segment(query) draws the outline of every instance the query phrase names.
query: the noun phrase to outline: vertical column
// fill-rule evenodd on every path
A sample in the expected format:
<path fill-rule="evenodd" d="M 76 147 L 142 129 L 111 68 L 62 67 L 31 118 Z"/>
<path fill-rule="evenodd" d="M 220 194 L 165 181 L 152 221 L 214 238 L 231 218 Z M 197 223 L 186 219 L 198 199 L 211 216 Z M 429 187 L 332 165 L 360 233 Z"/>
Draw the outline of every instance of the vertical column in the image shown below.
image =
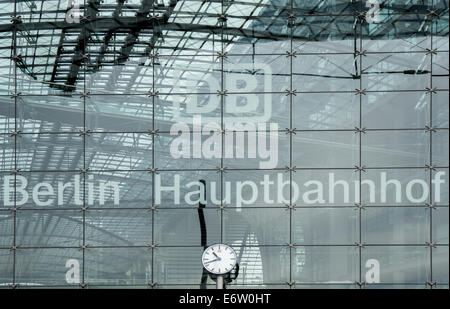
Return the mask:
<path fill-rule="evenodd" d="M 294 205 L 293 204 L 292 195 L 293 169 L 292 171 L 293 166 L 292 153 L 293 138 L 292 133 L 295 132 L 293 126 L 293 117 L 292 113 L 293 99 L 293 95 L 295 92 L 294 88 L 292 74 L 293 76 L 293 60 L 294 56 L 293 43 L 293 37 L 295 26 L 295 15 L 293 12 L 293 0 L 289 0 L 289 13 L 288 20 L 289 42 L 289 48 L 288 55 L 289 63 L 289 92 L 291 95 L 289 95 L 289 161 L 289 181 L 290 185 L 289 190 L 289 256 L 289 287 L 293 288 L 292 267 L 293 255 L 296 249 L 293 245 L 293 230 L 292 226 L 293 222 L 293 217 L 292 213 Z"/>
<path fill-rule="evenodd" d="M 433 121 L 432 117 L 433 107 L 433 65 L 433 28 L 435 24 L 436 20 L 433 14 L 429 14 L 430 22 L 429 29 L 430 27 L 430 69 L 429 94 L 430 98 L 429 117 L 429 163 L 428 163 L 430 167 L 429 172 L 429 186 L 430 190 L 429 199 L 429 241 L 430 246 L 429 247 L 430 261 L 429 259 L 430 271 L 429 279 L 430 283 L 430 289 L 432 289 L 434 284 L 433 277 L 433 219 L 434 200 L 433 191 L 433 186 L 432 182 L 433 174 L 433 159 L 432 161 L 433 153 L 433 149 L 432 145 L 433 139 Z M 431 9 L 434 13 L 435 5 L 435 0 L 431 0 Z"/>
<path fill-rule="evenodd" d="M 362 119 L 362 95 L 364 95 L 362 75 L 363 55 L 364 55 L 363 46 L 363 29 L 362 25 L 365 19 L 364 9 L 362 1 L 360 1 L 360 13 L 358 14 L 355 32 L 355 63 L 359 60 L 359 64 L 355 73 L 359 76 L 359 89 L 357 94 L 359 98 L 359 120 L 357 133 L 359 138 L 358 145 L 358 179 L 359 183 L 358 210 L 358 259 L 359 263 L 358 272 L 358 278 L 359 286 L 361 289 L 363 280 L 362 275 L 362 252 L 363 247 L 362 242 L 362 208 L 363 210 L 362 201 L 362 174 L 363 170 L 362 149 L 362 134 L 364 133 Z"/>
<path fill-rule="evenodd" d="M 150 55 L 152 63 L 152 86 L 151 93 L 152 115 L 152 127 L 151 131 L 152 141 L 152 153 L 151 170 L 155 171 L 155 136 L 157 132 L 155 128 L 155 102 L 156 98 L 157 90 L 155 86 L 155 64 L 157 60 L 158 55 L 154 48 L 150 51 Z M 152 288 L 156 285 L 154 272 L 155 272 L 154 254 L 155 246 L 155 211 L 156 211 L 154 194 L 155 190 L 155 172 L 152 172 L 152 182 L 151 199 L 152 203 L 151 207 L 152 219 L 152 226 L 151 253 L 151 280 L 150 285 Z M 157 34 L 153 26 L 152 35 L 152 39 L 156 40 L 155 38 Z M 156 13 L 154 5 L 154 0 L 152 3 L 152 13 L 154 17 Z"/>
<path fill-rule="evenodd" d="M 224 195 L 224 177 L 223 175 L 225 171 L 224 163 L 225 143 L 225 138 L 226 130 L 224 122 L 224 110 L 226 90 L 226 86 L 224 80 L 224 62 L 226 58 L 226 54 L 225 53 L 226 47 L 224 42 L 225 38 L 224 29 L 227 25 L 227 19 L 226 15 L 227 7 L 227 0 L 221 0 L 221 14 L 218 19 L 218 21 L 220 24 L 220 50 L 219 55 L 220 63 L 220 83 L 221 87 L 220 92 L 220 122 L 221 131 L 222 155 L 220 161 L 220 196 L 221 200 L 220 215 L 220 241 L 222 244 L 224 237 L 223 233 L 224 227 L 224 218 L 223 214 L 225 206 L 227 205 L 223 205 Z"/>
<path fill-rule="evenodd" d="M 83 184 L 83 195 L 82 218 L 82 264 L 81 285 L 82 289 L 87 286 L 86 281 L 86 274 L 85 276 L 86 268 L 86 260 L 85 256 L 86 252 L 86 212 L 87 208 L 86 201 L 86 175 L 88 171 L 86 161 L 86 134 L 87 130 L 86 121 L 86 114 L 87 96 L 88 98 L 86 83 L 86 65 L 87 59 L 86 50 L 87 38 L 85 34 L 87 30 L 86 25 L 89 21 L 90 16 L 88 16 L 87 5 L 87 0 L 83 0 L 83 15 L 82 17 L 83 21 L 80 30 L 83 35 L 82 50 L 80 51 L 83 58 L 79 65 L 83 65 L 83 92 L 82 96 L 83 102 L 83 135 L 82 133 L 83 151 L 82 155 L 83 161 L 83 168 L 81 172 L 82 174 L 81 180 Z"/>
<path fill-rule="evenodd" d="M 13 95 L 14 101 L 14 130 L 13 134 L 14 140 L 14 171 L 13 169 L 14 177 L 14 193 L 13 228 L 13 242 L 12 246 L 13 258 L 12 288 L 16 288 L 16 254 L 17 248 L 16 243 L 17 221 L 17 203 L 17 190 L 16 192 L 18 167 L 17 160 L 17 136 L 18 128 L 17 124 L 18 116 L 17 110 L 18 98 L 17 73 L 17 62 L 13 60 L 14 64 L 14 70 L 13 74 L 14 84 L 14 91 Z M 14 13 L 11 22 L 13 23 L 12 38 L 12 51 L 11 49 L 12 58 L 17 57 L 17 30 L 16 26 L 20 21 L 20 17 L 17 16 L 17 1 L 14 1 Z"/>

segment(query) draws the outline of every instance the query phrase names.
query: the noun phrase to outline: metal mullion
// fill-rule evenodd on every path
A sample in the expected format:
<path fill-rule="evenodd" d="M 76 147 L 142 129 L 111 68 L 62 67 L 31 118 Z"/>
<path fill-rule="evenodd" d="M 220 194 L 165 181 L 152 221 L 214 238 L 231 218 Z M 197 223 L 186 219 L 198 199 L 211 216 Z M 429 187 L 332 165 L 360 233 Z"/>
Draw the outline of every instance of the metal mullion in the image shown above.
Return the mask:
<path fill-rule="evenodd" d="M 363 28 L 362 26 L 363 22 L 361 18 L 355 17 L 358 21 L 356 25 L 359 27 L 358 32 L 359 36 L 354 39 L 359 39 L 359 57 L 355 57 L 355 61 L 359 60 L 358 72 L 354 72 L 359 74 L 359 89 L 362 90 L 363 88 L 362 76 L 363 68 L 362 54 L 363 50 Z M 360 285 L 358 286 L 362 289 L 362 239 L 362 207 L 358 207 L 358 241 L 359 245 L 358 248 L 359 270 L 358 274 L 359 280 Z M 359 143 L 358 147 L 359 153 L 358 163 L 361 168 L 363 166 L 362 161 L 362 136 L 363 132 L 358 132 Z M 364 172 L 360 169 L 358 170 L 359 190 L 359 199 L 358 203 L 362 206 L 362 172 Z M 362 93 L 359 93 L 359 128 L 363 128 L 362 117 Z M 362 2 L 360 5 L 360 11 L 362 11 Z"/>
<path fill-rule="evenodd" d="M 82 219 L 82 267 L 81 286 L 84 287 L 86 278 L 85 272 L 86 272 L 86 222 L 86 211 L 84 210 L 87 206 L 86 205 L 86 166 L 86 134 L 82 134 L 83 144 L 83 155 L 82 153 L 83 161 L 83 171 L 82 176 L 83 186 L 83 200 Z M 85 61 L 83 61 L 79 64 L 83 66 L 83 131 L 86 132 L 87 131 L 86 122 L 86 98 L 87 100 L 86 91 L 86 79 L 87 73 L 86 71 L 87 65 Z M 81 24 L 81 33 L 84 33 L 83 40 L 83 49 L 81 52 L 83 55 L 86 51 L 86 47 L 88 39 L 86 35 L 86 23 Z M 86 1 L 88 0 L 83 0 L 84 4 L 84 12 L 86 12 Z"/>
<path fill-rule="evenodd" d="M 224 236 L 224 208 L 228 205 L 223 205 L 224 195 L 224 165 L 225 143 L 225 134 L 226 134 L 224 122 L 224 113 L 225 95 L 221 95 L 220 106 L 221 109 L 220 114 L 221 140 L 222 153 L 220 160 L 220 197 L 221 201 L 220 216 L 220 242 L 223 242 Z M 220 30 L 220 35 L 221 39 L 220 44 L 220 52 L 223 57 L 219 57 L 220 61 L 220 72 L 221 93 L 224 94 L 226 90 L 225 87 L 224 76 L 224 72 L 225 50 L 226 48 L 224 44 L 224 29 L 226 26 L 226 20 L 219 21 L 221 25 Z M 229 0 L 221 0 L 221 15 L 225 17 L 225 12 L 227 9 L 224 2 Z"/>
<path fill-rule="evenodd" d="M 429 262 L 430 268 L 430 280 L 431 284 L 430 289 L 433 289 L 433 225 L 433 207 L 429 207 L 429 242 L 430 246 L 429 250 L 430 258 Z M 433 130 L 430 130 L 429 135 L 429 166 L 433 166 Z M 429 197 L 429 205 L 434 205 L 434 201 L 433 190 L 430 189 L 433 188 L 432 178 L 433 174 L 433 169 L 429 169 L 429 186 L 430 190 Z M 429 127 L 433 129 L 433 91 L 431 91 L 429 95 L 430 95 L 429 120 Z M 433 52 L 430 52 L 430 78 L 429 85 L 430 89 L 433 89 Z M 435 22 L 436 22 L 431 14 L 430 29 L 430 50 L 433 51 L 433 34 L 434 34 L 433 27 Z M 435 6 L 435 0 L 432 0 L 432 10 Z"/>
<path fill-rule="evenodd" d="M 151 281 L 152 289 L 155 283 L 156 285 L 155 278 L 155 244 L 155 210 L 156 212 L 155 203 L 155 199 L 154 195 L 155 189 L 155 173 L 152 173 L 151 198 L 151 207 L 152 229 L 152 237 L 151 241 L 152 245 L 151 252 Z M 155 87 L 155 62 L 157 55 L 155 48 L 154 47 L 150 52 L 154 53 L 151 59 L 152 63 L 152 93 L 154 94 L 158 93 Z M 152 132 L 156 132 L 155 129 L 155 98 L 157 98 L 153 95 L 151 96 L 152 108 Z M 151 166 L 152 170 L 155 170 L 155 134 L 152 134 L 152 151 Z M 152 32 L 152 37 L 155 37 L 155 27 L 153 27 Z M 153 15 L 155 15 L 155 9 L 153 4 L 152 7 Z"/>
<path fill-rule="evenodd" d="M 12 281 L 12 287 L 15 288 L 16 284 L 16 278 L 17 256 L 16 244 L 17 236 L 17 211 L 15 210 L 13 212 L 13 239 L 12 250 L 13 254 Z M 18 131 L 17 123 L 18 119 L 17 107 L 18 101 L 17 95 L 18 91 L 17 80 L 17 65 L 15 61 L 11 61 L 14 62 L 14 70 L 13 74 L 14 84 L 14 132 Z M 17 163 L 17 134 L 14 134 L 14 171 L 15 169 L 14 178 L 14 209 L 18 209 L 17 208 L 17 170 L 18 172 Z M 17 42 L 17 30 L 14 22 L 12 33 L 13 39 L 12 45 L 11 56 L 16 56 L 17 50 L 16 46 Z M 17 4 L 14 0 L 14 9 L 13 16 L 16 17 L 17 15 Z"/>
<path fill-rule="evenodd" d="M 292 191 L 293 173 L 292 169 L 294 164 L 293 159 L 293 135 L 291 132 L 289 135 L 289 164 L 290 168 L 289 173 L 290 184 L 289 191 L 289 255 L 289 288 L 292 289 L 293 287 L 293 278 L 292 274 L 293 272 L 292 268 L 293 256 L 296 252 L 296 250 L 293 246 L 293 208 Z M 294 90 L 293 83 L 293 61 L 294 55 L 293 44 L 294 28 L 295 30 L 294 22 L 288 18 L 288 25 L 290 33 L 289 46 L 289 54 L 293 56 L 288 56 L 289 60 L 289 90 L 292 94 Z M 294 130 L 293 125 L 293 95 L 289 95 L 289 129 L 290 131 Z M 289 0 L 289 15 L 293 13 L 293 0 Z M 295 17 L 293 18 L 295 22 Z"/>

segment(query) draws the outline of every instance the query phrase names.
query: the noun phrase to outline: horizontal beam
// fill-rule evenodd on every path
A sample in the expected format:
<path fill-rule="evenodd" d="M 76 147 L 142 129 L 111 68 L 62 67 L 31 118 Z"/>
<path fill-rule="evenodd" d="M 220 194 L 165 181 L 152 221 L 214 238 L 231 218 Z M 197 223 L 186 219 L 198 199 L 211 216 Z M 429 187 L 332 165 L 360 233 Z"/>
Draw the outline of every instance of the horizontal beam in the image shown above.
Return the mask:
<path fill-rule="evenodd" d="M 83 109 L 60 105 L 60 106 L 53 104 L 27 102 L 26 104 L 27 108 L 23 108 L 21 116 L 22 119 L 26 119 L 51 122 L 51 123 L 58 122 L 67 125 L 72 125 L 75 127 L 79 127 L 82 122 L 84 114 Z M 136 130 L 152 129 L 152 119 L 129 115 L 100 112 L 92 112 L 92 116 L 95 117 L 95 127 L 111 131 L 123 131 L 125 127 L 130 127 L 131 123 Z M 12 118 L 14 118 L 14 104 L 12 100 L 8 100 L 2 101 L 0 98 L 0 115 Z M 172 123 L 168 121 L 158 120 L 158 129 L 161 131 L 170 131 Z M 168 102 L 160 104 L 169 104 Z"/>
<path fill-rule="evenodd" d="M 67 23 L 66 21 L 44 22 L 21 23 L 15 24 L 4 24 L 0 25 L 0 32 L 21 31 L 54 30 L 58 29 L 67 31 L 84 29 L 89 31 L 98 32 L 106 32 L 112 30 L 116 32 L 127 32 L 131 29 L 136 29 L 162 31 L 177 31 L 203 33 L 222 35 L 231 35 L 241 37 L 256 39 L 263 39 L 279 41 L 291 38 L 291 34 L 287 32 L 285 33 L 270 31 L 236 28 L 237 27 L 223 27 L 215 25 L 190 24 L 184 23 L 169 23 L 162 17 L 158 17 L 153 19 L 145 17 L 102 17 L 88 22 L 74 23 Z M 421 23 L 417 19 L 417 29 L 411 25 L 404 32 L 396 33 L 397 37 L 409 36 L 412 34 L 417 34 Z M 300 36 L 293 34 L 292 39 L 299 40 L 311 40 L 310 36 Z M 405 16 L 405 20 L 397 18 L 396 22 L 413 22 L 415 19 L 410 16 Z M 385 33 L 384 30 L 381 34 L 373 36 L 369 35 L 370 38 L 382 38 Z M 308 22 L 309 26 L 320 22 L 320 16 L 314 16 L 319 19 L 315 22 Z M 323 37 L 328 39 L 329 33 L 325 30 Z M 349 35 L 354 33 L 344 33 L 343 31 L 342 35 Z M 321 39 L 317 37 L 315 40 Z M 296 27 L 301 27 L 301 24 Z"/>

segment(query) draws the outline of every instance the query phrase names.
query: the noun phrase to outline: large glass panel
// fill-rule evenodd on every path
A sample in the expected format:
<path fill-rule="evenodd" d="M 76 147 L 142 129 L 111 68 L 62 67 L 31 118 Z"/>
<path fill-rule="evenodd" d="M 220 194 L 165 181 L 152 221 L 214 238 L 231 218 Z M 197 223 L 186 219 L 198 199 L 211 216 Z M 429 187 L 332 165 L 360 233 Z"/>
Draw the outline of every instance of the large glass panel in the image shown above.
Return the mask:
<path fill-rule="evenodd" d="M 446 246 L 438 246 L 432 250 L 433 258 L 432 256 L 433 264 L 433 270 L 432 274 L 433 278 L 433 282 L 437 282 L 439 286 L 440 285 L 444 285 L 449 283 L 449 263 L 447 263 L 449 259 L 449 249 L 448 245 Z"/>
<path fill-rule="evenodd" d="M 0 249 L 0 263 L 1 265 L 0 280 L 1 287 L 11 285 L 13 281 L 13 275 L 14 259 L 13 255 L 14 253 L 9 249 Z"/>
<path fill-rule="evenodd" d="M 20 247 L 74 247 L 81 246 L 83 242 L 83 215 L 81 211 L 63 210 L 21 210 L 17 212 L 16 225 L 16 244 Z"/>
<path fill-rule="evenodd" d="M 338 132 L 334 131 L 332 132 L 320 131 L 322 132 L 298 132 L 292 137 L 293 149 L 293 165 L 300 168 L 352 168 L 358 164 L 359 160 L 359 136 L 352 131 Z"/>
<path fill-rule="evenodd" d="M 359 218 L 358 211 L 352 208 L 297 208 L 293 213 L 293 225 L 292 229 L 293 237 L 293 242 L 297 244 L 308 245 L 351 245 L 357 242 L 359 238 Z"/>
<path fill-rule="evenodd" d="M 151 249 L 147 248 L 88 248 L 85 252 L 85 281 L 90 285 L 134 285 L 138 284 L 142 285 L 152 281 L 152 256 Z"/>
<path fill-rule="evenodd" d="M 85 215 L 85 242 L 90 246 L 144 246 L 152 243 L 152 211 L 149 209 L 101 209 L 89 209 Z"/>
<path fill-rule="evenodd" d="M 353 284 L 358 281 L 358 274 L 359 264 L 358 251 L 357 247 L 344 247 L 346 246 L 337 247 L 323 246 L 319 247 L 310 246 L 306 247 L 297 247 L 293 253 L 292 267 L 293 277 L 296 282 L 302 283 Z"/>
<path fill-rule="evenodd" d="M 20 286 L 57 286 L 78 285 L 82 272 L 81 271 L 83 266 L 82 251 L 77 248 L 41 248 L 37 249 L 19 249 L 16 253 L 16 270 L 15 268 L 16 283 Z M 76 276 L 67 276 L 71 269 L 76 272 Z"/>
<path fill-rule="evenodd" d="M 0 211 L 0 236 L 1 234 L 0 241 L 0 248 L 9 248 L 13 245 L 14 231 L 14 216 L 12 212 L 2 209 L 2 211 Z"/>
<path fill-rule="evenodd" d="M 382 0 L 376 1 L 316 0 L 0 0 L 0 287 L 47 288 L 216 288 L 212 275 L 205 279 L 200 256 L 207 245 L 223 242 L 235 248 L 240 275 L 227 288 L 370 288 L 448 288 L 449 156 L 448 0 Z"/>
<path fill-rule="evenodd" d="M 430 264 L 430 250 L 426 246 L 422 245 L 420 246 L 394 246 L 390 247 L 382 246 L 367 247 L 362 250 L 362 260 L 365 266 L 367 260 L 375 260 L 379 263 L 380 277 L 380 283 L 405 284 L 417 284 L 427 282 L 430 278 L 431 273 Z M 365 269 L 367 270 L 371 269 L 371 263 L 367 263 L 369 267 Z"/>
<path fill-rule="evenodd" d="M 365 166 L 370 167 L 417 167 L 424 166 L 429 163 L 430 141 L 429 134 L 424 131 L 372 131 L 368 132 L 362 136 L 362 161 Z"/>
<path fill-rule="evenodd" d="M 367 207 L 362 213 L 362 239 L 364 243 L 371 244 L 411 244 L 413 245 L 424 244 L 430 240 L 430 221 L 429 210 L 424 207 Z"/>
<path fill-rule="evenodd" d="M 289 217 L 289 213 L 286 209 L 272 208 L 246 208 L 242 209 L 228 209 L 224 212 L 223 235 L 224 233 L 223 241 L 226 243 L 236 243 L 240 242 L 244 245 L 277 245 L 289 243 L 289 232 L 290 228 Z M 267 225 L 271 225 L 272 229 L 266 229 Z"/>
<path fill-rule="evenodd" d="M 204 209 L 202 214 L 194 209 L 180 209 L 174 208 L 167 209 L 163 208 L 155 211 L 155 243 L 162 246 L 198 246 L 202 244 L 202 236 L 206 230 L 206 240 L 208 244 L 220 243 L 221 239 L 221 215 L 219 209 Z M 200 225 L 201 218 L 204 218 L 205 222 L 205 228 L 203 229 Z"/>

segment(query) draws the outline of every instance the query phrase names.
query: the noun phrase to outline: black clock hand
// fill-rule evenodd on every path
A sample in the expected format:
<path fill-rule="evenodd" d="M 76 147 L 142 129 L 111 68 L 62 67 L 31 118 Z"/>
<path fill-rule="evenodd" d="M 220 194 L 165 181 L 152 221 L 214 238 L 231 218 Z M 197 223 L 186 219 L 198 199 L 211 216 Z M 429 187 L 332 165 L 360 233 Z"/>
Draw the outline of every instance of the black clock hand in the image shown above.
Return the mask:
<path fill-rule="evenodd" d="M 216 261 L 219 261 L 221 259 L 217 259 L 213 260 L 204 262 L 204 264 L 208 264 Z"/>

